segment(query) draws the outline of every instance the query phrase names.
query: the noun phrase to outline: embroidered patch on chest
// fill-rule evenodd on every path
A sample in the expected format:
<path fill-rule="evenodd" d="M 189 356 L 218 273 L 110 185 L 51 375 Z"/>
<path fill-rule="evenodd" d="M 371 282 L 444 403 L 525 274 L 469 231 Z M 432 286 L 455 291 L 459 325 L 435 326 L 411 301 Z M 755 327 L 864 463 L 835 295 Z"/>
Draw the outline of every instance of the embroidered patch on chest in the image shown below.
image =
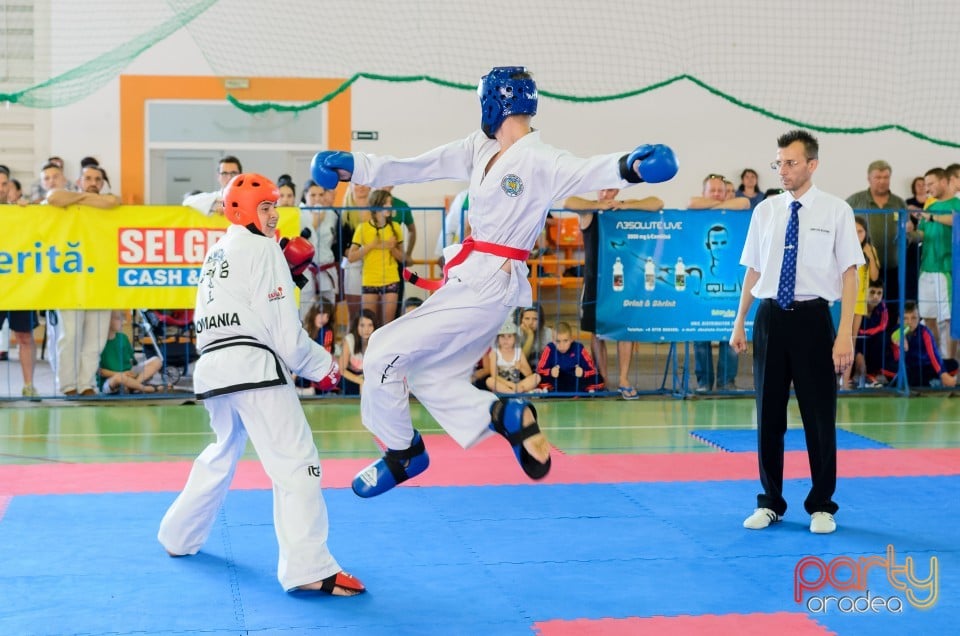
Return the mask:
<path fill-rule="evenodd" d="M 503 191 L 510 197 L 518 197 L 524 191 L 524 185 L 520 177 L 514 174 L 509 174 L 504 176 L 500 184 Z"/>

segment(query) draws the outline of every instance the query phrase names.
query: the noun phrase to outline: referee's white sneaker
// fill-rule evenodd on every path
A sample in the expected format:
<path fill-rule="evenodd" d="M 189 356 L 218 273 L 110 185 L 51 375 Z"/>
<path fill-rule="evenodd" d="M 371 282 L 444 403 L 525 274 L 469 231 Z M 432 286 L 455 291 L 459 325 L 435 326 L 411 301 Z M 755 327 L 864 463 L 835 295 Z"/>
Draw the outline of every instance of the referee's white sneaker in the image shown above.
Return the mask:
<path fill-rule="evenodd" d="M 833 533 L 836 529 L 836 523 L 832 514 L 825 512 L 819 511 L 811 514 L 810 532 L 817 534 L 826 534 Z"/>
<path fill-rule="evenodd" d="M 769 508 L 757 508 L 749 517 L 744 520 L 743 525 L 744 528 L 757 530 L 766 528 L 772 523 L 780 521 L 782 517 Z"/>

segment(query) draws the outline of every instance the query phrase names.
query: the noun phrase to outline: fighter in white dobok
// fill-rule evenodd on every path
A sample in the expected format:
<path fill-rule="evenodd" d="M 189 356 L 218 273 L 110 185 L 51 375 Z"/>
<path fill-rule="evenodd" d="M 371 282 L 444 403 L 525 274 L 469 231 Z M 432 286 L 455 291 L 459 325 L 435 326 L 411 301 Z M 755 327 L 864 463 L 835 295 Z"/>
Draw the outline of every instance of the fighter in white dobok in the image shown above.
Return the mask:
<path fill-rule="evenodd" d="M 339 381 L 339 370 L 332 357 L 303 330 L 294 296 L 294 276 L 304 282 L 302 274 L 313 258 L 313 248 L 302 236 L 280 244 L 276 240 L 278 188 L 268 179 L 257 174 L 240 174 L 222 192 L 226 218 L 233 223 L 205 256 L 196 299 L 195 326 L 201 355 L 194 369 L 194 391 L 207 408 L 216 438 L 195 460 L 187 484 L 164 516 L 157 538 L 171 556 L 195 555 L 207 540 L 249 437 L 273 485 L 274 525 L 279 547 L 278 578 L 285 591 L 307 590 L 347 596 L 365 591 L 360 581 L 342 570 L 327 548 L 328 518 L 320 483 L 321 473 L 317 449 L 291 378 L 291 372 L 331 388 Z"/>
<path fill-rule="evenodd" d="M 361 498 L 378 495 L 427 469 L 429 461 L 422 438 L 412 426 L 408 396 L 411 391 L 435 419 L 463 448 L 470 447 L 495 431 L 507 439 L 527 476 L 542 479 L 550 469 L 550 445 L 538 427 L 535 410 L 528 400 L 500 400 L 495 394 L 475 388 L 470 381 L 472 367 L 492 342 L 511 308 L 532 304 L 526 260 L 544 226 L 547 213 L 553 202 L 574 194 L 610 188 L 624 188 L 639 182 L 663 182 L 675 176 L 678 166 L 673 150 L 664 145 L 643 145 L 628 153 L 620 152 L 582 159 L 543 143 L 531 124 L 538 100 L 536 84 L 524 67 L 497 67 L 480 79 L 481 129 L 465 138 L 408 159 L 333 151 L 320 152 L 313 158 L 312 178 L 326 188 L 334 187 L 339 179 L 374 186 L 422 182 L 441 179 L 469 180 L 471 238 L 445 249 L 445 283 L 416 310 L 373 332 L 364 359 L 365 382 L 361 400 L 362 423 L 388 447 L 384 456 L 356 476 L 352 487 Z"/>

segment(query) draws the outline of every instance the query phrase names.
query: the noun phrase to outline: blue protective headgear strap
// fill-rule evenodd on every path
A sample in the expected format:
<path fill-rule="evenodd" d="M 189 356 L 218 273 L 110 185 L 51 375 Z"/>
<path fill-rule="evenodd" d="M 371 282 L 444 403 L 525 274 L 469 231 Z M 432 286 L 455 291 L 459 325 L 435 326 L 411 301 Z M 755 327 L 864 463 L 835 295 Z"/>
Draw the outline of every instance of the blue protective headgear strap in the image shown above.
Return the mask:
<path fill-rule="evenodd" d="M 506 117 L 513 115 L 535 115 L 537 111 L 538 94 L 535 81 L 531 78 L 514 78 L 515 75 L 528 73 L 525 67 L 495 67 L 486 75 L 481 78 L 478 88 L 482 111 L 481 128 L 486 135 L 492 139 Z"/>

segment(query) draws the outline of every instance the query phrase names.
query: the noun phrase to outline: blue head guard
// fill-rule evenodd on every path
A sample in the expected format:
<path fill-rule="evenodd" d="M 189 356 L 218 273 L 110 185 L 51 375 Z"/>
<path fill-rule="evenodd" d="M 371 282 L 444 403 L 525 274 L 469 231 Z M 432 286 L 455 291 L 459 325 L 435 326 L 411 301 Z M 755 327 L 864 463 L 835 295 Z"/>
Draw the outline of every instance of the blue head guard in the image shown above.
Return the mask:
<path fill-rule="evenodd" d="M 495 67 L 486 75 L 481 78 L 478 88 L 482 111 L 481 128 L 486 135 L 492 139 L 506 117 L 513 115 L 535 115 L 537 111 L 538 94 L 535 81 L 531 78 L 514 78 L 515 75 L 528 73 L 525 67 Z"/>

